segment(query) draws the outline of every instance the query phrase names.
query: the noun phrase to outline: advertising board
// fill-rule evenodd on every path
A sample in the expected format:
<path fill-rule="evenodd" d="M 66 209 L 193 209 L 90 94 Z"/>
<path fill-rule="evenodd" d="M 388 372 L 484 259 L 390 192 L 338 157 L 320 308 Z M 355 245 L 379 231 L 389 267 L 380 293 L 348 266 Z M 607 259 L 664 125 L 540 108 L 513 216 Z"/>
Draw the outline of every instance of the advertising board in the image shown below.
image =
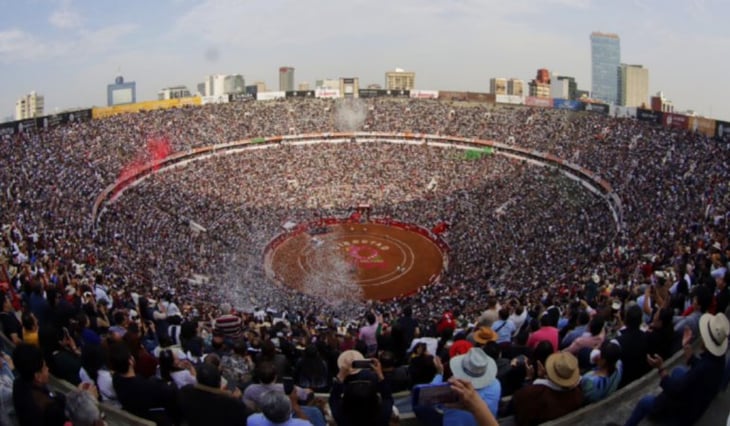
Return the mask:
<path fill-rule="evenodd" d="M 315 96 L 318 98 L 341 98 L 339 89 L 335 89 L 323 87 L 318 87 L 315 91 Z"/>
<path fill-rule="evenodd" d="M 411 90 L 410 93 L 410 98 L 425 99 L 438 99 L 439 95 L 439 91 L 433 90 Z"/>
<path fill-rule="evenodd" d="M 610 110 L 610 109 L 609 105 L 600 103 L 583 103 L 583 110 L 586 111 L 604 114 L 605 115 L 609 114 Z"/>
<path fill-rule="evenodd" d="M 525 103 L 524 97 L 515 95 L 496 95 L 495 97 L 496 103 L 505 104 L 521 105 Z"/>
<path fill-rule="evenodd" d="M 716 133 L 716 120 L 703 117 L 690 117 L 689 129 L 696 132 L 700 133 L 708 137 L 714 137 Z"/>
<path fill-rule="evenodd" d="M 531 96 L 525 97 L 525 105 L 534 107 L 538 107 L 551 108 L 553 105 L 553 98 L 543 98 Z"/>
<path fill-rule="evenodd" d="M 721 121 L 717 120 L 719 121 L 716 121 L 716 131 L 715 136 L 719 138 L 726 138 L 730 137 L 730 122 Z"/>
<path fill-rule="evenodd" d="M 636 116 L 637 120 L 656 124 L 660 124 L 662 121 L 662 113 L 658 111 L 655 111 L 641 108 L 637 108 L 637 112 Z"/>
<path fill-rule="evenodd" d="M 282 99 L 286 97 L 286 95 L 284 91 L 270 91 L 268 92 L 258 92 L 257 95 L 257 100 L 260 101 L 274 100 L 278 99 Z"/>
<path fill-rule="evenodd" d="M 131 104 L 119 105 L 108 107 L 96 107 L 92 109 L 92 118 L 97 119 L 127 113 L 136 113 L 142 111 L 149 111 L 153 110 L 174 108 L 186 106 L 201 105 L 201 98 L 197 96 L 195 97 L 178 98 L 165 100 L 157 100 L 140 102 Z"/>
<path fill-rule="evenodd" d="M 573 100 L 564 99 L 558 98 L 553 98 L 553 108 L 558 109 L 577 111 L 582 110 L 582 106 L 581 102 Z"/>
<path fill-rule="evenodd" d="M 665 127 L 676 129 L 685 129 L 685 130 L 689 128 L 689 117 L 685 115 L 673 113 L 664 113 L 663 116 L 662 122 Z"/>

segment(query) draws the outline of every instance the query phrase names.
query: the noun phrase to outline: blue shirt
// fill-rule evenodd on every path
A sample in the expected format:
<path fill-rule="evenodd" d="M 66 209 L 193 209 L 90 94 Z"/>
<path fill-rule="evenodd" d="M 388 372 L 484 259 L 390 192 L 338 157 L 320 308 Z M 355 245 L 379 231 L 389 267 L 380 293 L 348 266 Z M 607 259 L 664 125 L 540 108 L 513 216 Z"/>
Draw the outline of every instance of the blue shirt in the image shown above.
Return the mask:
<path fill-rule="evenodd" d="M 308 421 L 301 419 L 295 418 L 291 418 L 287 421 L 283 423 L 274 423 L 270 421 L 261 413 L 257 413 L 249 416 L 246 421 L 247 426 L 310 426 L 313 424 Z"/>
<path fill-rule="evenodd" d="M 516 330 L 514 322 L 509 319 L 505 321 L 501 320 L 496 321 L 491 328 L 498 334 L 497 343 L 506 343 L 511 342 L 512 336 Z"/>
<path fill-rule="evenodd" d="M 498 415 L 499 402 L 501 395 L 501 383 L 495 378 L 492 382 L 485 387 L 480 389 L 475 389 L 481 398 L 487 405 L 496 419 Z M 443 408 L 443 424 L 451 426 L 478 426 L 472 414 L 468 411 L 448 408 Z M 443 383 L 443 375 L 437 374 L 430 384 L 438 384 Z"/>

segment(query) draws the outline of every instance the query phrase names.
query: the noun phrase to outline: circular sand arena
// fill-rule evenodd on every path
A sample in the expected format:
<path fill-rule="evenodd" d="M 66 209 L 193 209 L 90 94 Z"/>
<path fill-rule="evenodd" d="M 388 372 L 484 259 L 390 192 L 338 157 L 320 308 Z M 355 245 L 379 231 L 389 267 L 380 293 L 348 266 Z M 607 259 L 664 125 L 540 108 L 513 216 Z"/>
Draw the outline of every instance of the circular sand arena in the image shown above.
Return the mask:
<path fill-rule="evenodd" d="M 382 300 L 407 295 L 415 292 L 422 286 L 435 282 L 447 265 L 447 246 L 436 236 L 419 226 L 390 220 L 376 219 L 365 221 L 327 219 L 306 224 L 292 225 L 290 229 L 270 242 L 265 251 L 265 266 L 267 275 L 277 282 L 303 292 L 333 300 L 357 298 Z"/>

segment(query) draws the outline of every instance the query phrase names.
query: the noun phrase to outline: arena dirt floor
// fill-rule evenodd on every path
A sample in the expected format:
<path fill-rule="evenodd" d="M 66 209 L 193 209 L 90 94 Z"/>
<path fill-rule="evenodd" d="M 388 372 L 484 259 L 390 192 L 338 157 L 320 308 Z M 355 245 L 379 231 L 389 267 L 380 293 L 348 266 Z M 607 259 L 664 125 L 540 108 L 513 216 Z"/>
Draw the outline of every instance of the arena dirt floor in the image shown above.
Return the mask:
<path fill-rule="evenodd" d="M 295 230 L 281 235 L 270 244 L 265 254 L 265 266 L 269 277 L 282 285 L 286 285 L 306 293 L 325 298 L 358 298 L 383 300 L 415 293 L 419 287 L 433 283 L 446 267 L 444 244 L 440 244 L 421 228 L 405 224 L 377 223 L 372 222 L 358 223 L 341 222 L 317 226 L 300 226 Z"/>

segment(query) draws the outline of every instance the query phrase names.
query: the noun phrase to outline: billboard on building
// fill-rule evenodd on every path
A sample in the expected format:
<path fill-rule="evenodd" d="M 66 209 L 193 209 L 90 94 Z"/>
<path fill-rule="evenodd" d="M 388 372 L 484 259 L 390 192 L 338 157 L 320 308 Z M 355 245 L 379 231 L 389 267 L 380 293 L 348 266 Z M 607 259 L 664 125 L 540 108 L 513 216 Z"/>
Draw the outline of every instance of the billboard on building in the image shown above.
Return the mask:
<path fill-rule="evenodd" d="M 293 91 L 286 91 L 285 94 L 286 98 L 314 98 L 315 96 L 315 91 L 313 90 L 297 90 Z"/>
<path fill-rule="evenodd" d="M 714 137 L 716 133 L 716 120 L 703 117 L 690 117 L 689 129 L 696 132 L 700 133 L 708 137 Z"/>
<path fill-rule="evenodd" d="M 0 137 L 33 130 L 34 129 L 46 129 L 74 122 L 80 122 L 89 121 L 92 117 L 92 109 L 82 109 L 80 110 L 68 111 L 50 115 L 23 120 L 13 121 L 0 124 Z"/>
<path fill-rule="evenodd" d="M 339 89 L 335 89 L 323 87 L 318 87 L 315 91 L 315 96 L 318 98 L 341 98 Z"/>
<path fill-rule="evenodd" d="M 719 138 L 726 138 L 730 137 L 730 122 L 721 121 L 717 120 L 719 121 L 716 121 L 716 131 L 715 136 Z"/>
<path fill-rule="evenodd" d="M 583 110 L 586 111 L 598 113 L 606 115 L 608 115 L 610 111 L 610 108 L 608 104 L 598 103 L 583 103 Z"/>
<path fill-rule="evenodd" d="M 468 97 L 468 93 L 460 91 L 439 91 L 439 99 L 446 101 L 467 101 Z"/>
<path fill-rule="evenodd" d="M 495 104 L 495 95 L 491 93 L 477 92 L 467 92 L 467 101 L 472 102 L 484 103 Z M 440 93 L 439 96 L 440 98 Z"/>
<path fill-rule="evenodd" d="M 524 97 L 516 95 L 496 95 L 495 97 L 496 103 L 504 104 L 508 104 L 521 105 L 525 103 Z"/>
<path fill-rule="evenodd" d="M 425 99 L 438 99 L 439 97 L 439 91 L 435 90 L 411 90 L 410 93 L 410 98 Z"/>
<path fill-rule="evenodd" d="M 637 108 L 636 118 L 640 121 L 648 122 L 656 124 L 662 123 L 662 113 L 658 111 L 650 110 L 641 108 Z"/>
<path fill-rule="evenodd" d="M 135 113 L 143 111 L 149 111 L 153 110 L 174 108 L 188 106 L 201 105 L 201 98 L 198 96 L 195 97 L 179 98 L 164 100 L 147 101 L 123 105 L 117 105 L 109 107 L 97 107 L 92 109 L 92 118 L 97 119 L 127 113 Z"/>
<path fill-rule="evenodd" d="M 677 129 L 683 129 L 685 130 L 689 128 L 689 117 L 685 115 L 673 113 L 664 113 L 662 122 L 665 127 Z"/>
<path fill-rule="evenodd" d="M 529 96 L 525 98 L 525 105 L 535 107 L 542 107 L 549 108 L 553 106 L 553 99 L 551 98 Z"/>
<path fill-rule="evenodd" d="M 637 108 L 635 107 L 618 106 L 611 104 L 610 107 L 610 115 L 617 118 L 636 118 L 636 112 Z"/>
<path fill-rule="evenodd" d="M 202 96 L 201 99 L 201 104 L 205 105 L 210 104 L 228 103 L 230 100 L 230 96 L 228 95 L 220 95 L 216 96 Z"/>
<path fill-rule="evenodd" d="M 358 96 L 362 98 L 388 97 L 409 97 L 411 91 L 407 90 L 397 90 L 375 89 L 359 89 Z"/>
<path fill-rule="evenodd" d="M 553 98 L 553 108 L 558 109 L 570 110 L 574 111 L 578 111 L 582 110 L 582 106 L 581 102 L 575 100 L 571 100 L 559 98 Z"/>
<path fill-rule="evenodd" d="M 247 92 L 243 93 L 236 93 L 230 94 L 228 95 L 229 99 L 229 102 L 238 102 L 251 101 L 256 100 L 256 92 L 253 93 L 255 94 L 248 93 L 250 92 Z"/>
<path fill-rule="evenodd" d="M 271 100 L 282 99 L 286 97 L 286 93 L 283 91 L 271 91 L 267 92 L 257 92 L 256 99 L 259 101 L 264 101 Z"/>

